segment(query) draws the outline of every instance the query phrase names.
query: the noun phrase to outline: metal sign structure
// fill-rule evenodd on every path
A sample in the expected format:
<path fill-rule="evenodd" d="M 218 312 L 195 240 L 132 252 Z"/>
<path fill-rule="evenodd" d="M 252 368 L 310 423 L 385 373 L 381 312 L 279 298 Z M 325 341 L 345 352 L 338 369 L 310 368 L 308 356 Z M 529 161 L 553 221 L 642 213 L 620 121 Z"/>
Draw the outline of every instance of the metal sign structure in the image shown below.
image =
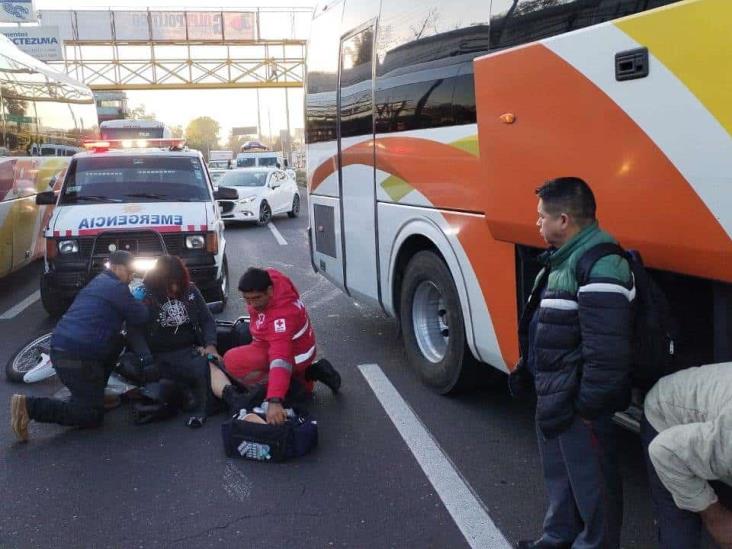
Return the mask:
<path fill-rule="evenodd" d="M 47 62 L 58 61 L 63 61 L 62 41 L 57 27 L 27 27 L 10 28 L 4 27 L 0 29 L 3 34 L 9 39 L 22 51 L 41 61 Z"/>
<path fill-rule="evenodd" d="M 43 10 L 39 12 L 42 23 L 58 27 L 64 44 L 65 54 L 64 69 L 70 76 L 85 83 L 94 90 L 145 90 L 242 88 L 294 88 L 303 86 L 306 41 L 311 15 L 310 9 L 253 8 L 247 11 L 207 10 L 168 11 L 152 10 L 123 11 L 111 10 Z"/>

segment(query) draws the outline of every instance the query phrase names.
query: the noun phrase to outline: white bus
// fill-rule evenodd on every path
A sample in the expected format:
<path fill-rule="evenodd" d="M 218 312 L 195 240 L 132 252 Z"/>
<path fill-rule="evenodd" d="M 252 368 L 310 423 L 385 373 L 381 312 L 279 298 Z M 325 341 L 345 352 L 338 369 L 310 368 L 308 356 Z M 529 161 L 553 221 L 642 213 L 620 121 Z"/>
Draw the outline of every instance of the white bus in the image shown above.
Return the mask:
<path fill-rule="evenodd" d="M 170 130 L 164 123 L 153 120 L 109 120 L 100 123 L 100 135 L 102 140 L 133 140 L 156 139 L 168 139 L 172 138 L 172 134 Z"/>
<path fill-rule="evenodd" d="M 79 150 L 84 141 L 98 137 L 98 123 L 93 95 L 87 87 L 54 70 L 18 49 L 6 38 L 0 35 L 0 169 L 0 277 L 17 270 L 43 255 L 44 248 L 43 229 L 51 213 L 51 206 L 37 206 L 34 199 L 38 193 L 50 190 L 55 183 L 59 183 L 72 155 Z"/>
<path fill-rule="evenodd" d="M 467 385 L 481 362 L 509 372 L 519 356 L 517 324 L 538 267 L 533 256 L 544 246 L 536 228 L 536 187 L 555 176 L 578 176 L 590 182 L 598 201 L 600 222 L 627 248 L 639 250 L 672 303 L 682 327 L 677 347 L 678 367 L 732 360 L 732 113 L 729 107 L 732 87 L 724 69 L 732 55 L 729 2 L 710 0 L 454 0 L 327 0 L 316 6 L 308 48 L 305 108 L 311 251 L 314 268 L 354 298 L 376 304 L 399 320 L 409 360 L 427 384 L 442 393 Z"/>

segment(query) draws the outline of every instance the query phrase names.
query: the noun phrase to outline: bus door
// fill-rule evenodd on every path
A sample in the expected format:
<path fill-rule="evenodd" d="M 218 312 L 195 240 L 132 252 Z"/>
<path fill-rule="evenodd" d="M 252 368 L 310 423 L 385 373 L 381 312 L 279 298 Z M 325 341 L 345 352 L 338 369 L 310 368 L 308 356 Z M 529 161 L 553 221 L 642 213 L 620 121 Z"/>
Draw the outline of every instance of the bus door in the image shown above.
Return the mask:
<path fill-rule="evenodd" d="M 343 260 L 344 284 L 349 294 L 380 300 L 377 247 L 374 139 L 374 92 L 373 61 L 375 25 L 372 23 L 342 37 L 340 44 L 340 58 L 337 105 L 338 173 L 339 180 L 341 219 L 341 256 Z"/>

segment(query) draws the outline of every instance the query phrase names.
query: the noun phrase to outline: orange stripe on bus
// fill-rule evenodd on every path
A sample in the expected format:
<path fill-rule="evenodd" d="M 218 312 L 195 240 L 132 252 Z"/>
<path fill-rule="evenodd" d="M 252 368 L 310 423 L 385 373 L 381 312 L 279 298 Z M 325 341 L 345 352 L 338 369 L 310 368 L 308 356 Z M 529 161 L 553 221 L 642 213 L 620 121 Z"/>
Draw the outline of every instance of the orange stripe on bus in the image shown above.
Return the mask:
<path fill-rule="evenodd" d="M 645 132 L 601 90 L 573 67 L 545 47 L 538 44 L 482 58 L 475 63 L 480 153 L 487 182 L 485 200 L 486 212 L 491 232 L 499 240 L 542 246 L 535 227 L 536 201 L 533 191 L 541 182 L 552 177 L 572 175 L 581 177 L 589 182 L 596 196 L 600 223 L 616 236 L 625 247 L 639 249 L 651 267 L 732 282 L 732 241 L 689 183 Z M 516 115 L 516 122 L 509 126 L 498 118 L 507 111 Z"/>

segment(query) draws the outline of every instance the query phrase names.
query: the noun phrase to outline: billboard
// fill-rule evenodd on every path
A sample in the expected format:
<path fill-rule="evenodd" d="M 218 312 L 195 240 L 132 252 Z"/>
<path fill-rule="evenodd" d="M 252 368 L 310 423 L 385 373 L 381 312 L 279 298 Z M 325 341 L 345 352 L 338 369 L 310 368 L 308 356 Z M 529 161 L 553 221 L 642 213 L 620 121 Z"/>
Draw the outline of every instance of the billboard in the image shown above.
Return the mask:
<path fill-rule="evenodd" d="M 0 22 L 11 22 L 15 23 L 24 22 L 32 22 L 36 21 L 35 11 L 33 5 L 33 0 L 0 0 Z"/>
<path fill-rule="evenodd" d="M 58 27 L 54 26 L 42 26 L 38 27 L 5 28 L 1 32 L 16 45 L 22 51 L 44 62 L 55 61 L 63 61 L 63 44 L 60 36 Z"/>

